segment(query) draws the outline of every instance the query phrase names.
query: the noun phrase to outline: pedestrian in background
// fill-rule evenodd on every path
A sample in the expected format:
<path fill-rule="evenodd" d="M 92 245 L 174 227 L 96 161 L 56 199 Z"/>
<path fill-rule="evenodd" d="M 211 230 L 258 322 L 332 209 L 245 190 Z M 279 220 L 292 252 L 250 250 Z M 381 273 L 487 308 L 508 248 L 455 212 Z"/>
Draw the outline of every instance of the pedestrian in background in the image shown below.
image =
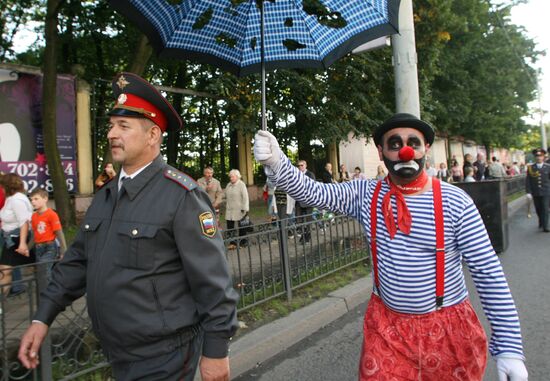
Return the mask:
<path fill-rule="evenodd" d="M 63 257 L 67 247 L 61 223 L 59 217 L 55 211 L 47 206 L 49 195 L 44 189 L 37 188 L 31 192 L 30 197 L 34 212 L 31 218 L 31 223 L 33 235 L 33 241 L 35 249 L 36 262 L 43 265 L 38 266 L 39 270 L 46 269 L 46 274 L 48 281 L 51 277 L 51 272 L 55 260 Z"/>
<path fill-rule="evenodd" d="M 375 177 L 376 180 L 383 180 L 386 176 L 386 174 L 383 166 L 382 165 L 378 165 L 377 169 L 377 173 Z"/>
<path fill-rule="evenodd" d="M 474 167 L 473 164 L 473 158 L 471 154 L 468 153 L 464 155 L 464 161 L 462 171 L 463 169 L 463 176 L 466 177 L 466 169 L 469 167 Z M 475 172 L 475 169 L 472 171 Z"/>
<path fill-rule="evenodd" d="M 433 177 L 437 177 L 437 170 L 434 168 L 429 160 L 426 160 L 425 169 L 428 176 Z"/>
<path fill-rule="evenodd" d="M 447 171 L 447 167 L 446 163 L 442 162 L 443 163 L 440 163 L 439 169 L 437 173 L 437 178 L 443 181 L 448 182 L 450 178 L 450 174 L 448 170 Z"/>
<path fill-rule="evenodd" d="M 528 198 L 533 200 L 538 218 L 538 227 L 545 232 L 550 232 L 549 211 L 548 209 L 550 204 L 550 164 L 544 162 L 546 151 L 541 148 L 532 151 L 536 161 L 534 164 L 528 164 L 526 180 L 526 191 Z"/>
<path fill-rule="evenodd" d="M 30 252 L 28 245 L 30 238 L 30 222 L 33 211 L 32 206 L 25 193 L 25 188 L 22 180 L 16 173 L 7 173 L 2 178 L 2 185 L 6 195 L 6 199 L 3 207 L 0 212 L 0 219 L 2 222 L 2 227 L 1 231 L 3 236 L 4 244 L 0 261 L 0 290 L 4 295 L 8 295 L 12 286 L 12 270 L 14 266 L 20 266 L 33 263 L 34 259 Z"/>
<path fill-rule="evenodd" d="M 354 172 L 352 176 L 352 180 L 365 180 L 368 178 L 361 172 L 361 168 L 357 166 L 356 168 L 355 166 Z"/>
<path fill-rule="evenodd" d="M 301 235 L 299 242 L 302 243 L 306 243 L 310 242 L 311 236 L 310 223 L 312 219 L 313 208 L 305 203 L 296 200 L 295 207 L 296 215 L 298 224 L 303 224 L 299 232 Z M 307 162 L 304 160 L 298 160 L 298 170 L 305 176 L 315 181 L 315 177 L 314 173 L 307 169 Z"/>
<path fill-rule="evenodd" d="M 474 167 L 472 166 L 468 166 L 465 168 L 464 177 L 464 182 L 475 182 L 474 173 Z"/>
<path fill-rule="evenodd" d="M 223 190 L 220 181 L 213 177 L 214 171 L 212 167 L 208 166 L 203 169 L 203 177 L 197 180 L 198 185 L 206 192 L 215 211 L 217 216 L 219 215 L 219 209 L 223 201 Z"/>
<path fill-rule="evenodd" d="M 39 349 L 57 315 L 74 301 L 85 295 L 93 329 L 111 365 L 113 376 L 117 381 L 150 380 L 193 380 L 198 367 L 203 381 L 229 380 L 228 344 L 237 327 L 236 312 L 237 295 L 231 285 L 222 237 L 214 221 L 214 211 L 208 197 L 189 176 L 166 164 L 161 153 L 162 136 L 167 130 L 178 131 L 183 125 L 180 116 L 156 88 L 135 74 L 123 73 L 116 76 L 112 84 L 116 102 L 110 113 L 108 138 L 113 160 L 122 165 L 120 174 L 97 192 L 88 210 L 74 242 L 54 269 L 49 286 L 41 295 L 38 308 L 31 325 L 22 337 L 18 356 L 25 368 L 37 368 Z"/>
<path fill-rule="evenodd" d="M 476 160 L 473 164 L 474 168 L 475 168 L 474 172 L 474 176 L 476 181 L 481 181 L 485 179 L 486 166 L 485 157 L 483 153 L 478 153 L 476 159 Z"/>
<path fill-rule="evenodd" d="M 345 165 L 343 164 L 341 164 L 339 168 L 339 182 L 346 182 L 351 180 L 351 178 L 349 173 L 347 170 Z"/>
<path fill-rule="evenodd" d="M 495 156 L 493 156 L 491 162 L 488 166 L 488 175 L 490 179 L 496 179 L 505 178 L 507 175 L 505 169 Z"/>
<path fill-rule="evenodd" d="M 95 184 L 97 188 L 101 188 L 102 187 L 108 182 L 116 176 L 116 172 L 114 169 L 113 163 L 109 162 L 107 162 L 104 167 L 103 171 L 99 174 L 95 181 Z"/>
<path fill-rule="evenodd" d="M 245 184 L 241 179 L 241 175 L 238 169 L 232 169 L 229 173 L 229 180 L 230 180 L 225 189 L 225 203 L 226 208 L 225 217 L 228 230 L 235 229 L 239 237 L 243 237 L 246 233 L 245 229 L 240 228 L 239 222 L 244 220 L 248 217 L 249 207 L 249 198 L 247 188 Z M 236 240 L 229 243 L 228 249 L 232 250 L 237 248 Z M 247 241 L 243 239 L 239 242 L 243 246 L 247 245 Z"/>
<path fill-rule="evenodd" d="M 336 181 L 334 179 L 332 171 L 332 164 L 330 163 L 326 163 L 324 168 L 321 172 L 321 181 L 324 183 L 336 183 Z"/>
<path fill-rule="evenodd" d="M 463 179 L 463 173 L 462 168 L 459 164 L 457 160 L 453 160 L 452 163 L 451 171 L 452 181 L 456 183 L 457 182 L 461 182 Z"/>
<path fill-rule="evenodd" d="M 263 188 L 265 193 L 266 191 L 267 193 L 267 210 L 269 221 L 272 222 L 276 221 L 278 217 L 278 213 L 277 204 L 275 197 L 276 187 L 269 184 L 269 182 L 265 184 Z"/>

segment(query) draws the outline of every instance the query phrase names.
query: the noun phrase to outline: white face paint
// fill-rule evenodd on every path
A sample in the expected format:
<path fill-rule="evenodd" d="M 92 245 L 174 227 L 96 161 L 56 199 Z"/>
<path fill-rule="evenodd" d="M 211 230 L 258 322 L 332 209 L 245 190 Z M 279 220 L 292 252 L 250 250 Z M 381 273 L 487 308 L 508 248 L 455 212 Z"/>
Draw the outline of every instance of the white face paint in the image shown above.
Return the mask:
<path fill-rule="evenodd" d="M 416 171 L 420 170 L 418 169 L 420 168 L 418 163 L 413 160 L 406 162 L 400 162 L 394 165 L 394 170 L 397 171 L 403 168 L 410 168 Z"/>

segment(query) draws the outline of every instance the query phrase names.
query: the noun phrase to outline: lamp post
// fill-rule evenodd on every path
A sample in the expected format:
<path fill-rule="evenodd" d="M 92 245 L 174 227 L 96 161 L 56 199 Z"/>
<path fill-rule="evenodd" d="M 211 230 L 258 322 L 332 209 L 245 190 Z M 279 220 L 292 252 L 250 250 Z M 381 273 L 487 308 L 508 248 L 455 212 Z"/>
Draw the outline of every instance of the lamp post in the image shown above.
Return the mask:
<path fill-rule="evenodd" d="M 420 118 L 420 111 L 419 90 L 417 68 L 417 56 L 415 44 L 415 40 L 413 14 L 413 7 L 412 0 L 401 0 L 399 12 L 399 34 L 392 35 L 393 59 L 395 82 L 396 112 L 401 113 L 410 113 Z"/>
<path fill-rule="evenodd" d="M 547 141 L 546 129 L 544 123 L 544 114 L 542 104 L 542 90 L 540 86 L 540 81 L 537 80 L 537 89 L 539 105 L 540 119 L 540 128 L 542 147 L 545 150 L 549 149 L 548 148 Z"/>

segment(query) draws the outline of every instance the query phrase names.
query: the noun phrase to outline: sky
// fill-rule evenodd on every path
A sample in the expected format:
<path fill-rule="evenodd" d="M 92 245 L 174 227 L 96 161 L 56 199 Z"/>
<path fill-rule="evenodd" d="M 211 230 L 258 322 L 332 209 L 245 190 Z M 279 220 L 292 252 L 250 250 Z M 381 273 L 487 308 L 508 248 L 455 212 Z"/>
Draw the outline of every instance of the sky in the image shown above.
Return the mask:
<path fill-rule="evenodd" d="M 536 66 L 542 69 L 542 74 L 539 78 L 539 85 L 541 89 L 542 108 L 547 112 L 544 118 L 545 123 L 550 123 L 550 25 L 547 18 L 550 14 L 550 0 L 530 0 L 525 4 L 519 5 L 513 8 L 512 13 L 512 22 L 518 25 L 522 25 L 526 28 L 528 36 L 532 38 L 537 44 L 538 50 L 546 50 L 547 55 L 538 62 Z M 536 124 L 540 123 L 540 113 L 536 118 L 534 122 Z M 538 101 L 531 106 L 538 109 L 539 105 Z"/>
<path fill-rule="evenodd" d="M 512 22 L 525 27 L 527 35 L 535 41 L 539 50 L 545 50 L 548 54 L 538 62 L 536 67 L 541 68 L 542 72 L 539 78 L 539 85 L 541 89 L 541 97 L 542 107 L 546 112 L 544 119 L 544 123 L 550 123 L 550 28 L 548 18 L 550 14 L 550 0 L 529 0 L 524 4 L 518 5 L 513 8 L 512 15 Z M 34 25 L 29 25 L 18 33 L 17 32 L 16 39 L 17 43 L 15 49 L 16 52 L 20 52 L 25 51 L 27 47 L 35 41 L 37 37 L 33 30 Z M 536 113 L 533 118 L 528 120 L 529 124 L 539 125 L 540 121 L 540 113 Z M 531 104 L 532 109 L 539 110 L 539 101 L 537 100 Z M 502 0 L 503 3 L 508 3 L 510 0 Z"/>

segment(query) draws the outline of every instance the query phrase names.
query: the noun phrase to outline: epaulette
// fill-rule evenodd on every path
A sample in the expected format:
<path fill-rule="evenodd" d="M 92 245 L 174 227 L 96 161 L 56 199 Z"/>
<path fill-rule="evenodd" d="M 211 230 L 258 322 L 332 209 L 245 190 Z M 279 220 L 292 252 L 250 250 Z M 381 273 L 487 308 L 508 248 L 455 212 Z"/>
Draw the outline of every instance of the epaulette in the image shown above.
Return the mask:
<path fill-rule="evenodd" d="M 164 176 L 169 179 L 175 182 L 187 190 L 190 191 L 198 187 L 198 185 L 192 177 L 182 172 L 169 168 L 164 171 Z"/>

